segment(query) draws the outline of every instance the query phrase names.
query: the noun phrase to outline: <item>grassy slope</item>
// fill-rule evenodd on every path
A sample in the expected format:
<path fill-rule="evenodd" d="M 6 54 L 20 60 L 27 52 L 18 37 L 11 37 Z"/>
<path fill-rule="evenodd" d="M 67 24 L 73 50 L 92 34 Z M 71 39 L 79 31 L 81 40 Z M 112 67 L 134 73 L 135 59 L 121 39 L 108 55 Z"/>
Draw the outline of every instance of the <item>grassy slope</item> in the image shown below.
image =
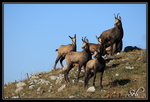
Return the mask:
<path fill-rule="evenodd" d="M 16 89 L 16 83 L 18 82 L 13 82 L 11 85 L 7 86 L 4 90 L 4 97 L 10 98 L 14 96 L 18 96 L 21 98 L 46 98 L 51 99 L 66 98 L 70 98 L 68 97 L 72 96 L 75 98 L 80 98 L 84 99 L 91 98 L 98 98 L 96 99 L 109 98 L 147 98 L 146 89 L 147 91 L 146 80 L 147 82 L 146 75 L 146 50 L 139 50 L 141 51 L 135 50 L 137 51 L 127 52 L 121 52 L 119 55 L 109 56 L 107 58 L 106 70 L 104 71 L 103 82 L 103 89 L 99 89 L 99 73 L 97 73 L 96 82 L 95 86 L 96 90 L 94 93 L 88 93 L 84 90 L 82 81 L 77 83 L 78 82 L 73 83 L 71 80 L 74 79 L 74 75 L 78 75 L 77 74 L 76 72 L 77 68 L 74 68 L 74 70 L 71 70 L 69 74 L 70 78 L 71 82 L 67 84 L 67 87 L 63 90 L 59 92 L 56 90 L 64 84 L 66 84 L 63 80 L 60 85 L 55 85 L 55 81 L 50 80 L 49 76 L 62 74 L 59 72 L 60 69 L 42 74 L 41 78 L 47 80 L 49 80 L 53 85 L 53 87 L 50 92 L 48 92 L 49 86 L 44 84 L 40 84 L 35 86 L 33 90 L 29 90 L 29 86 L 27 82 L 29 79 L 22 80 L 27 84 L 22 91 L 18 94 L 14 92 Z M 128 94 L 130 89 L 136 90 L 141 87 L 145 87 L 143 88 L 145 89 L 143 93 L 139 93 L 138 96 L 134 97 L 127 97 Z M 39 94 L 37 94 L 37 88 L 41 86 L 44 89 L 43 93 Z M 92 86 L 93 77 L 89 81 L 89 86 Z M 133 69 L 126 69 L 127 66 L 133 67 Z M 83 80 L 83 77 L 81 77 L 80 80 Z M 79 74 L 82 76 L 83 74 L 84 73 Z"/>

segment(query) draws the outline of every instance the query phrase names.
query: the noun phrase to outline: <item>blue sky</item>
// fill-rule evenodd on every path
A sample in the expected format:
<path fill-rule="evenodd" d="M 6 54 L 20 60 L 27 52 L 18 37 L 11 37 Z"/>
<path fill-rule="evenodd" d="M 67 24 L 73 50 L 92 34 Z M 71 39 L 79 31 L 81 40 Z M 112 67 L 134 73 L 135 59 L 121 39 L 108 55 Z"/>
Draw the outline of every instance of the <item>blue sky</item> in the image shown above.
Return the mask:
<path fill-rule="evenodd" d="M 95 36 L 99 36 L 102 32 L 111 28 L 114 27 L 114 21 L 115 23 L 114 14 L 120 13 L 122 19 L 122 23 L 124 31 L 123 44 L 123 51 L 125 46 L 136 46 L 146 50 L 146 4 L 3 4 L 4 12 L 4 70 L 4 83 L 9 82 L 14 82 L 15 80 L 19 81 L 26 78 L 25 73 L 32 74 L 38 72 L 48 72 L 52 70 L 57 54 L 54 50 L 60 47 L 60 45 L 66 45 L 71 43 L 69 36 L 74 36 L 75 33 L 77 37 L 77 51 L 82 51 L 81 47 L 82 43 L 81 38 L 87 36 L 87 37 L 91 43 L 98 43 Z M 60 63 L 58 61 L 57 68 L 60 68 Z M 65 66 L 65 59 L 63 62 Z"/>

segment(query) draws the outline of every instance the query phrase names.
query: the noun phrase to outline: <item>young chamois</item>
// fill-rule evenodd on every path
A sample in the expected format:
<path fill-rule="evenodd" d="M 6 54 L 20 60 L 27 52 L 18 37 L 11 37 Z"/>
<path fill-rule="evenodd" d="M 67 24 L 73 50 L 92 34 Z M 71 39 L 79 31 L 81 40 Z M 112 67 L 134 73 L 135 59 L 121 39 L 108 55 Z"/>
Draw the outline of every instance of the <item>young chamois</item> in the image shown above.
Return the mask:
<path fill-rule="evenodd" d="M 118 13 L 116 17 L 115 15 L 115 24 L 114 22 L 115 27 L 111 29 L 107 30 L 101 33 L 103 34 L 100 35 L 101 41 L 101 42 L 103 45 L 104 43 L 106 48 L 110 46 L 111 46 L 111 50 L 110 55 L 114 54 L 116 52 L 116 48 L 119 44 L 121 41 L 123 37 L 123 31 L 121 19 L 120 15 L 118 19 Z M 113 45 L 114 43 L 114 47 Z"/>
<path fill-rule="evenodd" d="M 121 40 L 118 45 L 118 47 L 117 45 L 114 53 L 116 53 L 121 52 L 122 48 L 122 40 Z M 111 46 L 107 47 L 105 50 L 105 54 L 106 54 L 110 55 L 111 51 Z M 113 48 L 115 45 L 116 44 L 113 44 Z"/>
<path fill-rule="evenodd" d="M 57 49 L 55 50 L 59 52 L 58 53 L 57 57 L 55 61 L 54 68 L 52 69 L 56 69 L 56 65 L 59 59 L 60 59 L 60 63 L 63 68 L 62 60 L 63 61 L 64 60 L 66 55 L 70 52 L 72 51 L 76 51 L 76 35 L 75 33 L 74 37 L 70 37 L 70 36 L 68 37 L 72 40 L 72 44 L 66 45 L 62 45 Z"/>
<path fill-rule="evenodd" d="M 104 87 L 102 85 L 102 80 L 103 74 L 106 64 L 105 60 L 102 58 L 100 53 L 99 49 L 97 50 L 93 49 L 95 50 L 94 53 L 94 58 L 96 59 L 93 59 L 89 60 L 86 64 L 86 71 L 84 79 L 84 88 L 88 88 L 88 82 L 90 78 L 94 76 L 93 82 L 93 86 L 95 86 L 96 73 L 99 72 L 101 72 L 100 79 L 100 88 Z"/>
<path fill-rule="evenodd" d="M 64 78 L 66 82 L 69 82 L 69 78 L 68 77 L 69 71 L 73 68 L 74 64 L 77 64 L 78 66 L 78 72 L 77 81 L 79 79 L 79 75 L 81 70 L 82 65 L 84 68 L 85 69 L 86 62 L 90 60 L 92 58 L 91 53 L 89 49 L 89 46 L 88 39 L 82 38 L 83 43 L 82 46 L 83 51 L 79 52 L 71 52 L 67 54 L 65 58 L 67 66 L 65 71 L 64 72 Z"/>

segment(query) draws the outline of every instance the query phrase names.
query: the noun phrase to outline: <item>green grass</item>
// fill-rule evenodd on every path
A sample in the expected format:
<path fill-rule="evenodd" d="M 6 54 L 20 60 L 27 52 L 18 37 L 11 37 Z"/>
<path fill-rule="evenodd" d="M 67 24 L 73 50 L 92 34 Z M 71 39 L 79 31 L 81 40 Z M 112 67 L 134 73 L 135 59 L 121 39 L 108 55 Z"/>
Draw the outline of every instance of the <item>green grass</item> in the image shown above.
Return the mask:
<path fill-rule="evenodd" d="M 136 51 L 128 52 L 122 52 L 118 55 L 108 56 L 107 59 L 106 70 L 104 71 L 103 80 L 103 89 L 99 89 L 99 81 L 100 73 L 97 73 L 96 81 L 95 85 L 96 91 L 93 93 L 88 93 L 83 87 L 83 83 L 79 82 L 77 82 L 73 83 L 72 81 L 77 74 L 77 72 L 76 74 L 77 68 L 75 68 L 69 72 L 70 80 L 70 82 L 66 84 L 64 79 L 60 85 L 56 85 L 54 81 L 50 80 L 49 76 L 56 75 L 57 77 L 60 73 L 61 75 L 60 69 L 54 70 L 50 72 L 44 73 L 42 74 L 41 78 L 45 80 L 49 80 L 53 85 L 53 87 L 49 93 L 48 90 L 50 86 L 49 85 L 41 84 L 36 85 L 33 90 L 29 90 L 29 84 L 27 83 L 28 79 L 23 80 L 27 85 L 18 94 L 14 92 L 16 89 L 16 83 L 18 82 L 13 82 L 11 85 L 7 86 L 4 90 L 4 97 L 10 98 L 14 96 L 18 96 L 23 99 L 34 98 L 62 99 L 63 98 L 67 99 L 71 96 L 73 96 L 73 98 L 82 99 L 89 99 L 93 98 L 100 99 L 105 99 L 109 98 L 114 99 L 119 98 L 124 99 L 128 99 L 132 98 L 133 99 L 137 99 L 141 98 L 142 99 L 146 99 L 147 97 L 147 91 L 146 81 L 147 83 L 146 74 L 146 50 L 134 50 Z M 141 87 L 142 87 L 146 90 L 142 93 L 139 93 L 138 96 L 132 97 L 128 97 L 129 91 L 130 89 L 136 90 Z M 36 90 L 40 87 L 42 87 L 44 91 L 40 95 L 39 93 L 38 95 Z M 59 92 L 57 91 L 59 87 L 60 87 L 65 84 L 67 85 L 65 89 Z M 89 86 L 92 86 L 93 79 L 92 77 L 89 81 Z M 127 66 L 131 66 L 135 68 L 132 69 L 126 69 Z M 80 80 L 83 80 L 83 77 L 81 77 Z M 82 73 L 79 75 L 81 76 L 84 74 Z M 74 73 L 75 75 L 71 74 Z"/>

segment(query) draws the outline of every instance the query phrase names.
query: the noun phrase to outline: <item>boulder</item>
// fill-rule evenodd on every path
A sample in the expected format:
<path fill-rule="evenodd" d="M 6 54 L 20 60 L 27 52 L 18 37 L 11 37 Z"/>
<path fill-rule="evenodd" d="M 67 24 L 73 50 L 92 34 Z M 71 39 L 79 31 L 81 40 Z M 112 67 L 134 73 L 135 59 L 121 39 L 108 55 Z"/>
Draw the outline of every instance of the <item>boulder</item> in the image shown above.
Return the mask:
<path fill-rule="evenodd" d="M 58 76 L 50 76 L 51 81 L 52 80 L 56 80 Z"/>
<path fill-rule="evenodd" d="M 62 85 L 58 90 L 58 92 L 64 90 L 62 89 L 66 88 L 66 85 Z"/>
<path fill-rule="evenodd" d="M 92 86 L 88 88 L 87 91 L 88 92 L 95 92 L 95 88 L 96 87 Z"/>

